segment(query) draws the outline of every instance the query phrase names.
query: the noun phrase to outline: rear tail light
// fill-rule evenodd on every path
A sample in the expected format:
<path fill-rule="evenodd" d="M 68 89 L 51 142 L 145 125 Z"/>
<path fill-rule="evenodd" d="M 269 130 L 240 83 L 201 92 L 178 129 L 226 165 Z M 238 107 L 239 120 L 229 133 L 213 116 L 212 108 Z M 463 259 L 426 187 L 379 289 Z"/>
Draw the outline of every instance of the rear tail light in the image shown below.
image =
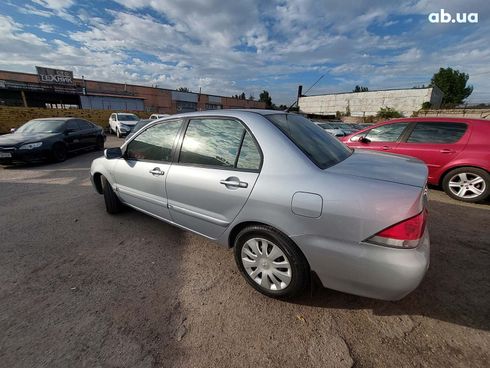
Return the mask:
<path fill-rule="evenodd" d="M 426 226 L 427 210 L 424 209 L 421 213 L 385 229 L 365 241 L 375 244 L 392 247 L 401 248 L 414 248 L 419 245 L 424 234 Z"/>

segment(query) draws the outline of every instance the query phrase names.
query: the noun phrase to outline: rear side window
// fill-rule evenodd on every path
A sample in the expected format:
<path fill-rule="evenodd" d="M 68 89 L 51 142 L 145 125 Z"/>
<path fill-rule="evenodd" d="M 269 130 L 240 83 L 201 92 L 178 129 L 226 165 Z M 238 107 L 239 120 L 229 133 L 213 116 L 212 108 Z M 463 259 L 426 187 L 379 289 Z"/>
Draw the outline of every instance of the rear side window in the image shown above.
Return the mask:
<path fill-rule="evenodd" d="M 90 122 L 80 119 L 77 120 L 78 125 L 82 131 L 83 130 L 93 129 L 94 127 Z"/>
<path fill-rule="evenodd" d="M 257 146 L 250 133 L 246 132 L 240 151 L 236 167 L 240 169 L 259 170 L 261 161 L 260 153 Z"/>
<path fill-rule="evenodd" d="M 460 140 L 466 131 L 467 127 L 466 123 L 449 123 L 427 122 L 420 122 L 422 123 L 417 123 L 415 127 L 407 141 L 409 143 L 454 143 Z"/>
<path fill-rule="evenodd" d="M 324 169 L 334 165 L 342 161 L 351 155 L 352 151 L 332 136 L 309 120 L 299 115 L 293 114 L 273 114 L 265 117 L 270 121 L 279 129 L 316 165 L 320 168 Z"/>
<path fill-rule="evenodd" d="M 391 124 L 387 124 L 372 129 L 355 137 L 359 137 L 362 136 L 368 139 L 372 142 L 396 142 L 399 138 L 405 129 L 408 125 L 408 123 L 395 123 Z"/>
<path fill-rule="evenodd" d="M 172 148 L 176 137 L 182 123 L 180 120 L 158 124 L 149 128 L 138 135 L 128 144 L 126 152 L 126 158 L 129 159 L 144 160 L 170 162 L 171 158 Z"/>
<path fill-rule="evenodd" d="M 240 122 L 232 119 L 194 119 L 189 122 L 183 141 L 179 162 L 189 164 L 204 166 L 230 168 L 234 168 L 246 170 L 259 170 L 261 162 L 260 152 L 255 142 L 250 134 Z"/>

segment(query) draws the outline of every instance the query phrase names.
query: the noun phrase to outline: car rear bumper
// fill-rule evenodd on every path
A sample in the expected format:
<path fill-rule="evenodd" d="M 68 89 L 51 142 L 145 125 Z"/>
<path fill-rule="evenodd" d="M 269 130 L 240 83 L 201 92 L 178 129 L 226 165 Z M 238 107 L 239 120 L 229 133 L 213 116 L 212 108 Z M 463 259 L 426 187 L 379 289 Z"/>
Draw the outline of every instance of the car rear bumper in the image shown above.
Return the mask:
<path fill-rule="evenodd" d="M 342 242 L 309 235 L 296 236 L 292 238 L 301 249 L 309 262 L 312 271 L 316 272 L 324 287 L 352 294 L 383 300 L 399 300 L 417 288 L 424 277 L 429 266 L 430 254 L 430 243 L 428 230 L 425 231 L 421 244 L 415 249 L 398 249 L 374 245 L 366 243 L 348 244 Z"/>

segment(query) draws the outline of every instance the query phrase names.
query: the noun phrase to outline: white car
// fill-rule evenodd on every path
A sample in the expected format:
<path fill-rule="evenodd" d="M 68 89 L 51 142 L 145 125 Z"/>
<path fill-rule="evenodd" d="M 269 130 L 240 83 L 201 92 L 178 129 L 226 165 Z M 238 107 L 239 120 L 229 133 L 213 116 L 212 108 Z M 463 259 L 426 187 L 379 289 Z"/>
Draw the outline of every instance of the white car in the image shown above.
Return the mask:
<path fill-rule="evenodd" d="M 161 118 L 167 117 L 171 115 L 167 114 L 153 114 L 148 118 L 151 120 L 155 120 Z"/>
<path fill-rule="evenodd" d="M 323 129 L 330 134 L 336 137 L 341 137 L 346 136 L 346 133 L 341 129 L 329 123 L 325 122 L 321 122 L 315 121 L 314 123 Z"/>
<path fill-rule="evenodd" d="M 129 113 L 112 113 L 109 119 L 109 125 L 111 133 L 114 133 L 120 138 L 129 134 L 140 119 L 137 115 Z"/>

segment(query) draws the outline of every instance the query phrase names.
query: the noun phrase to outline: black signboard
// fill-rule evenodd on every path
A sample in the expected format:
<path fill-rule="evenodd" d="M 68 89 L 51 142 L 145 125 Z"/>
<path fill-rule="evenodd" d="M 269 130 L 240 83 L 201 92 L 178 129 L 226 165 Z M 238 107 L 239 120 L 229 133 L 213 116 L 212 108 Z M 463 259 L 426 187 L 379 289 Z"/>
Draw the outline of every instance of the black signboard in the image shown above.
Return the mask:
<path fill-rule="evenodd" d="M 42 83 L 54 84 L 59 85 L 73 85 L 73 72 L 71 71 L 62 70 L 43 67 L 36 66 L 37 72 L 39 77 L 39 81 Z"/>

